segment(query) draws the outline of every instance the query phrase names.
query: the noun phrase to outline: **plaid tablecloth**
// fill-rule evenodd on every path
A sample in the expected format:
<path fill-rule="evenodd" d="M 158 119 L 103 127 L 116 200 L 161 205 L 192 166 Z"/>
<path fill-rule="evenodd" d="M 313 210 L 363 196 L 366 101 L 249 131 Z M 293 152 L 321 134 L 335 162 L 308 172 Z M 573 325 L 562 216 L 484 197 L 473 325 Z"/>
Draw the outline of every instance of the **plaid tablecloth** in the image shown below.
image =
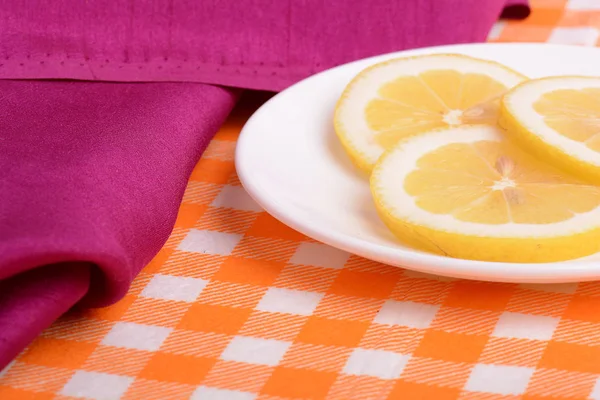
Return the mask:
<path fill-rule="evenodd" d="M 186 399 L 218 400 L 334 399 L 488 399 L 600 399 L 600 283 L 552 285 L 493 284 L 436 277 L 375 263 L 320 244 L 282 225 L 264 212 L 246 195 L 236 175 L 233 160 L 237 134 L 257 104 L 244 102 L 214 139 L 191 177 L 173 234 L 158 256 L 136 279 L 128 295 L 116 305 L 105 309 L 68 314 L 51 327 L 0 374 L 0 399 Z M 592 46 L 600 44 L 600 0 L 532 0 L 533 14 L 522 22 L 500 22 L 489 36 L 491 41 L 542 41 Z"/>

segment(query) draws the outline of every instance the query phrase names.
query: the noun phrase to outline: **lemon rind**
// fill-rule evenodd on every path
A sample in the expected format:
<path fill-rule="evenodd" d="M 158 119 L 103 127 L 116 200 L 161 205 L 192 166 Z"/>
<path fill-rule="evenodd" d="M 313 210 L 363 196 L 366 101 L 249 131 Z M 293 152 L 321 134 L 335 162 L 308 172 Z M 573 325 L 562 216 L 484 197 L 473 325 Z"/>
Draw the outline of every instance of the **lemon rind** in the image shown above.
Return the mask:
<path fill-rule="evenodd" d="M 558 90 L 562 88 L 572 88 L 566 81 L 594 82 L 600 89 L 600 78 L 584 76 L 562 76 L 560 77 L 550 77 L 532 80 L 518 84 L 504 95 L 501 104 L 498 124 L 504 129 L 506 135 L 532 154 L 541 159 L 574 175 L 579 178 L 595 184 L 600 184 L 600 153 L 588 148 L 582 143 L 565 137 L 551 128 L 543 123 L 542 117 L 533 110 L 533 102 L 526 104 L 518 101 L 518 96 L 523 90 L 535 85 L 543 84 L 547 82 L 565 82 L 565 85 L 552 86 L 552 90 Z M 527 111 L 536 121 L 535 126 L 531 123 L 524 122 L 522 117 Z M 587 156 L 585 160 L 578 153 L 584 152 Z M 538 99 L 543 94 L 551 90 L 538 93 Z M 564 147 L 570 147 L 569 151 Z"/>
<path fill-rule="evenodd" d="M 361 104 L 370 102 L 375 96 L 362 93 L 364 91 L 375 93 L 381 85 L 390 81 L 384 81 L 373 85 L 368 82 L 374 71 L 380 70 L 385 67 L 412 62 L 424 61 L 423 67 L 418 71 L 422 72 L 436 68 L 434 62 L 437 60 L 443 69 L 456 69 L 462 72 L 488 72 L 483 68 L 494 69 L 495 74 L 489 74 L 495 78 L 504 75 L 499 81 L 507 86 L 511 87 L 528 78 L 522 74 L 497 62 L 460 54 L 444 53 L 396 58 L 381 62 L 368 67 L 355 76 L 345 88 L 337 102 L 334 117 L 334 126 L 336 134 L 355 166 L 368 175 L 385 149 L 374 143 L 357 143 L 361 135 L 360 130 L 366 126 L 360 126 L 364 108 Z M 410 75 L 399 68 L 393 79 Z M 449 64 L 452 60 L 469 66 L 464 68 Z M 347 118 L 346 113 L 354 116 L 361 113 L 359 117 Z M 353 106 L 348 103 L 353 100 L 360 104 Z M 372 155 L 362 149 L 367 148 L 373 150 Z M 353 123 L 347 123 L 347 119 L 353 119 Z"/>
<path fill-rule="evenodd" d="M 516 262 L 531 263 L 554 262 L 574 259 L 600 252 L 600 207 L 591 212 L 595 216 L 592 221 L 584 214 L 579 215 L 580 219 L 588 219 L 588 224 L 584 228 L 579 225 L 579 229 L 538 236 L 525 234 L 520 236 L 500 235 L 493 235 L 494 225 L 480 224 L 482 229 L 478 234 L 448 229 L 411 218 L 410 213 L 398 213 L 390 204 L 390 200 L 385 198 L 386 194 L 381 189 L 381 169 L 387 167 L 386 160 L 402 151 L 409 142 L 416 140 L 425 140 L 431 135 L 441 133 L 446 137 L 452 137 L 452 130 L 487 130 L 494 129 L 499 133 L 499 129 L 487 126 L 470 126 L 466 125 L 457 128 L 432 130 L 417 137 L 405 138 L 381 157 L 372 173 L 370 182 L 372 195 L 378 214 L 387 227 L 403 242 L 417 249 L 445 256 L 464 259 L 499 262 Z M 526 233 L 527 224 L 521 224 L 522 232 Z M 399 185 L 404 181 L 398 178 Z M 547 224 L 547 226 L 556 226 L 556 224 Z M 465 226 L 462 221 L 458 226 Z"/>

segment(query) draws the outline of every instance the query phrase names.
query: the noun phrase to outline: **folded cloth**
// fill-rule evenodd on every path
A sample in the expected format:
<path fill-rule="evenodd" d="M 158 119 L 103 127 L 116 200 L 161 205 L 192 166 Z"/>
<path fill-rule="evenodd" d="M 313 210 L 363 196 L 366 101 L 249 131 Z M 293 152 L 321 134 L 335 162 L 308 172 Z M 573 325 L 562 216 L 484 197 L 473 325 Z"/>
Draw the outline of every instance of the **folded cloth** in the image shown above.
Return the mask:
<path fill-rule="evenodd" d="M 237 1 L 215 0 L 190 1 L 176 0 L 86 1 L 75 0 L 27 1 L 0 0 L 0 59 L 0 78 L 58 78 L 118 81 L 184 81 L 209 83 L 265 90 L 279 90 L 315 72 L 349 61 L 374 55 L 411 48 L 446 44 L 484 41 L 491 27 L 503 11 L 506 17 L 525 17 L 529 11 L 526 0 L 371 0 L 367 1 L 329 0 L 284 1 L 280 0 L 247 0 Z"/>
<path fill-rule="evenodd" d="M 171 231 L 188 175 L 208 141 L 234 105 L 237 92 L 199 82 L 277 91 L 315 72 L 351 60 L 387 52 L 432 45 L 484 41 L 493 23 L 502 12 L 522 17 L 528 10 L 525 0 L 390 0 L 353 1 L 207 0 L 199 1 L 165 0 L 99 1 L 57 0 L 52 2 L 0 0 L 0 79 L 60 79 L 98 81 L 185 81 L 189 83 L 121 83 L 0 80 L 0 369 L 48 325 L 77 302 L 93 307 L 110 304 L 124 295 L 136 274 L 158 251 Z"/>
<path fill-rule="evenodd" d="M 223 122 L 236 101 L 237 91 L 196 83 L 111 83 L 18 81 L 0 81 L 0 370 L 46 327 L 81 299 L 88 306 L 103 306 L 114 302 L 123 296 L 139 270 L 148 263 L 164 243 L 171 231 L 189 174 L 212 136 Z"/>
<path fill-rule="evenodd" d="M 529 0 L 507 0 L 503 11 L 501 15 L 502 18 L 522 19 L 528 17 L 530 13 Z"/>

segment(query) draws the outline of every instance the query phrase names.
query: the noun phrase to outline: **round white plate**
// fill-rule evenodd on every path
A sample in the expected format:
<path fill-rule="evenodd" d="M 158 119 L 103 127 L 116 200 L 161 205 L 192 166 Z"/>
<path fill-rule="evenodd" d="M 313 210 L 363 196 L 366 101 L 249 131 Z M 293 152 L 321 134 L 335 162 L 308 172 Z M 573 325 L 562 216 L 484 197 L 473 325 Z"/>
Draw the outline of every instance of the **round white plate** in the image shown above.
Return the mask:
<path fill-rule="evenodd" d="M 460 53 L 500 62 L 532 78 L 555 75 L 600 75 L 600 49 L 539 44 L 472 44 L 419 49 L 380 56 L 343 65 L 316 75 L 296 84 L 272 98 L 255 113 L 243 128 L 236 150 L 236 166 L 240 180 L 252 198 L 277 219 L 308 236 L 345 251 L 388 264 L 429 273 L 454 277 L 507 282 L 535 282 L 540 283 L 591 280 L 600 278 L 600 254 L 574 261 L 542 264 L 494 263 L 456 259 L 421 252 L 399 244 L 379 219 L 373 206 L 367 179 L 353 167 L 335 136 L 332 121 L 335 104 L 344 87 L 356 74 L 369 65 L 394 57 L 438 53 Z"/>

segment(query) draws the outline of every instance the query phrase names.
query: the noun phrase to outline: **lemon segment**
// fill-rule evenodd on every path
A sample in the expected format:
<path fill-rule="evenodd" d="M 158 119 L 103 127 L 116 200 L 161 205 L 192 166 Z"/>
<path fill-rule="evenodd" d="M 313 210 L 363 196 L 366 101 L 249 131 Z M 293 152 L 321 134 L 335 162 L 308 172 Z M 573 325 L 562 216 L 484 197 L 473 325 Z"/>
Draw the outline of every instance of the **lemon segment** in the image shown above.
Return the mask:
<path fill-rule="evenodd" d="M 370 184 L 376 207 L 385 224 L 404 242 L 420 249 L 451 257 L 487 261 L 520 262 L 547 262 L 567 260 L 582 257 L 600 251 L 600 189 L 540 161 L 505 139 L 500 128 L 482 125 L 465 126 L 439 129 L 404 139 L 382 157 L 373 170 Z"/>
<path fill-rule="evenodd" d="M 507 93 L 502 100 L 499 123 L 516 142 L 528 151 L 547 162 L 557 166 L 591 183 L 600 184 L 600 78 L 584 77 L 551 77 L 528 81 L 517 86 Z"/>
<path fill-rule="evenodd" d="M 392 147 L 401 139 L 430 130 L 465 124 L 496 124 L 502 95 L 510 88 L 524 80 L 524 76 L 498 63 L 455 54 L 440 54 L 396 59 L 377 64 L 362 71 L 348 84 L 337 104 L 334 120 L 336 133 L 353 162 L 362 170 L 369 173 L 383 152 Z"/>

